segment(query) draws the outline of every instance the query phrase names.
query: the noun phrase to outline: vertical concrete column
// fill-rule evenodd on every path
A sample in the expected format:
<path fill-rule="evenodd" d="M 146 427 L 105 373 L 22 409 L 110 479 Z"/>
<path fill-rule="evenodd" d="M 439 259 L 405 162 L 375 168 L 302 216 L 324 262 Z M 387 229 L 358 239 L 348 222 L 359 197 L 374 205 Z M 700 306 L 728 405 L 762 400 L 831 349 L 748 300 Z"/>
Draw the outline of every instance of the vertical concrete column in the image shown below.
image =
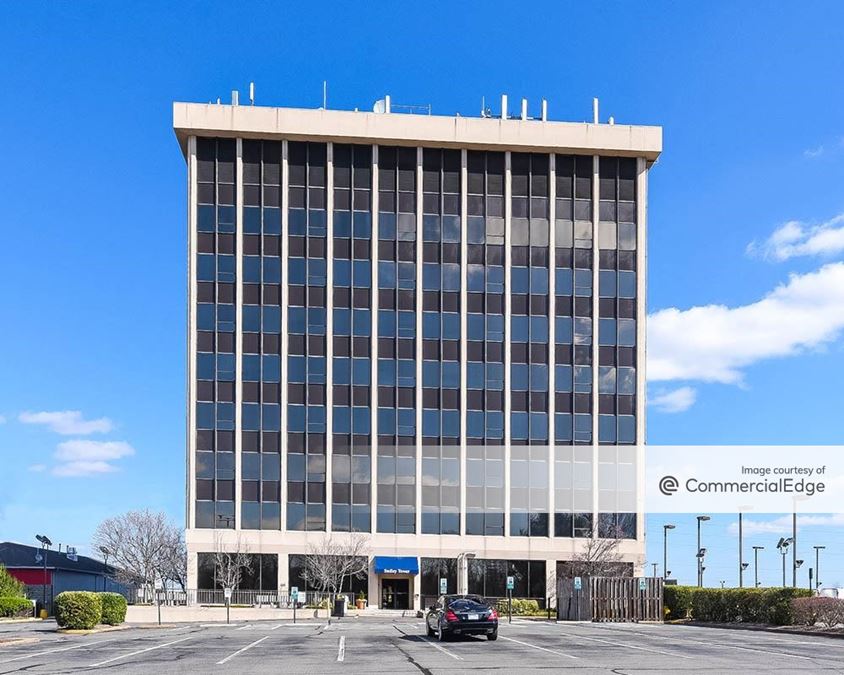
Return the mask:
<path fill-rule="evenodd" d="M 548 189 L 549 209 L 548 213 L 549 231 L 549 347 L 548 388 L 549 392 L 548 409 L 549 418 L 548 433 L 548 499 L 549 537 L 555 536 L 555 424 L 556 400 L 555 391 L 556 387 L 555 370 L 556 349 L 555 345 L 556 333 L 556 300 L 556 255 L 556 228 L 555 224 L 556 208 L 556 155 L 552 152 L 549 157 L 549 182 Z M 546 104 L 543 100 L 543 111 Z"/>
<path fill-rule="evenodd" d="M 235 173 L 236 189 L 236 243 L 235 247 L 236 261 L 236 283 L 235 287 L 236 317 L 235 350 L 235 394 L 234 398 L 235 440 L 235 487 L 234 491 L 235 521 L 235 530 L 241 530 L 242 492 L 242 417 L 241 413 L 242 391 L 242 355 L 243 351 L 242 342 L 243 332 L 242 325 L 243 303 L 243 157 L 242 138 L 236 138 L 236 169 Z"/>
<path fill-rule="evenodd" d="M 460 496 L 459 500 L 460 518 L 459 531 L 461 536 L 466 536 L 466 510 L 467 502 L 466 495 L 467 433 L 467 315 L 468 251 L 468 188 L 467 149 L 461 149 L 461 203 L 460 207 L 461 229 L 460 272 L 461 276 L 460 305 L 460 466 Z"/>
<path fill-rule="evenodd" d="M 287 409 L 288 389 L 287 382 L 288 370 L 287 357 L 289 350 L 289 332 L 287 328 L 288 312 L 287 306 L 288 290 L 288 266 L 289 256 L 288 209 L 289 193 L 288 140 L 283 140 L 282 145 L 282 170 L 280 190 L 281 218 L 281 266 L 280 301 L 281 327 L 280 344 L 281 348 L 280 361 L 280 445 L 281 479 L 280 511 L 281 515 L 281 531 L 286 530 L 287 486 Z"/>
<path fill-rule="evenodd" d="M 504 536 L 509 538 L 510 524 L 511 496 L 510 492 L 511 480 L 511 426 L 510 422 L 511 412 L 510 372 L 511 366 L 511 310 L 510 281 L 512 269 L 511 252 L 512 203 L 511 166 L 511 151 L 506 151 L 505 156 L 505 182 L 504 186 L 505 200 L 505 255 L 504 262 L 505 272 L 504 295 L 505 336 L 504 347 L 504 391 L 505 461 L 504 472 L 505 482 L 504 509 Z"/>
<path fill-rule="evenodd" d="M 648 213 L 647 201 L 648 193 L 648 168 L 646 159 L 641 157 L 637 159 L 636 207 L 637 211 L 637 263 L 636 267 L 637 297 L 636 352 L 637 356 L 636 371 L 636 415 L 637 525 L 637 540 L 644 555 L 645 531 L 644 494 L 646 450 L 646 399 L 647 305 L 646 301 L 647 289 L 647 245 Z"/>
<path fill-rule="evenodd" d="M 600 157 L 596 155 L 593 159 L 592 234 L 592 332 L 592 469 L 593 539 L 597 537 L 600 501 L 599 496 L 599 393 L 599 253 L 600 191 Z"/>
<path fill-rule="evenodd" d="M 550 606 L 556 608 L 557 604 L 556 603 L 557 590 L 556 585 L 557 578 L 556 569 L 556 559 L 546 559 L 545 562 L 546 569 L 545 573 L 546 577 L 546 585 L 545 594 Z"/>
<path fill-rule="evenodd" d="M 187 464 L 186 499 L 186 529 L 195 528 L 196 430 L 195 408 L 197 393 L 195 370 L 197 347 L 196 331 L 197 327 L 197 286 L 195 257 L 197 248 L 197 167 L 196 149 L 197 141 L 196 136 L 190 136 L 188 140 L 188 259 L 187 263 L 188 279 L 188 322 L 187 345 L 187 364 L 186 371 L 188 396 L 186 414 L 186 460 Z M 188 565 L 188 577 L 193 580 L 192 588 L 196 588 L 196 562 L 194 557 L 193 565 Z"/>
<path fill-rule="evenodd" d="M 379 237 L 379 200 L 378 145 L 372 145 L 371 193 L 372 243 L 371 262 L 372 277 L 371 288 L 371 386 L 371 437 L 372 441 L 371 454 L 370 499 L 371 517 L 370 526 L 372 535 L 377 532 L 377 467 L 378 463 L 377 440 L 378 380 L 378 327 L 379 293 L 378 255 Z M 374 607 L 377 588 L 373 583 L 377 584 L 377 576 L 374 581 L 371 574 L 368 598 Z"/>
<path fill-rule="evenodd" d="M 189 548 L 187 554 L 187 589 L 198 589 L 198 553 Z M 190 593 L 188 596 L 190 600 Z"/>
<path fill-rule="evenodd" d="M 423 270 L 423 172 L 423 148 L 418 146 L 417 150 L 416 179 L 416 334 L 415 338 L 416 372 L 415 401 L 416 431 L 415 436 L 416 444 L 415 503 L 415 522 L 414 533 L 421 534 L 422 504 L 422 372 L 423 357 L 422 346 Z"/>
<path fill-rule="evenodd" d="M 290 586 L 289 573 L 289 553 L 279 553 L 278 558 L 278 591 L 283 594 L 289 593 Z"/>
<path fill-rule="evenodd" d="M 197 294 L 196 266 L 195 259 L 197 247 L 197 162 L 196 153 L 197 137 L 191 135 L 188 139 L 188 191 L 188 259 L 187 264 L 188 306 L 187 365 L 186 370 L 188 399 L 186 405 L 186 464 L 187 468 L 186 485 L 185 526 L 187 530 L 195 529 L 196 433 L 196 415 L 195 411 L 197 392 L 195 369 L 197 348 L 197 308 L 196 304 Z M 198 588 L 198 568 L 197 555 L 188 541 L 187 574 L 188 588 Z"/>
<path fill-rule="evenodd" d="M 333 143 L 327 142 L 326 180 L 326 400 L 326 455 L 325 514 L 326 532 L 332 532 L 333 474 L 333 386 L 333 277 L 333 209 L 334 198 L 333 191 Z"/>

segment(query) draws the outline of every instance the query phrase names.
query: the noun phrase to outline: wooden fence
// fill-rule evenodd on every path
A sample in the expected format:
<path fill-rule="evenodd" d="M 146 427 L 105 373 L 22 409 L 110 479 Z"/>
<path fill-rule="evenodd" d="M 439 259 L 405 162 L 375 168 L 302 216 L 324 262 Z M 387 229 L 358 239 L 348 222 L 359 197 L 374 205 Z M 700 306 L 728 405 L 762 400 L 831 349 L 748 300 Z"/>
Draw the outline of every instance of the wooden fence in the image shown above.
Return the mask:
<path fill-rule="evenodd" d="M 624 622 L 655 621 L 663 621 L 663 579 L 651 577 L 583 577 L 578 580 L 574 578 L 559 578 L 557 590 L 557 611 L 559 620 L 568 621 Z"/>

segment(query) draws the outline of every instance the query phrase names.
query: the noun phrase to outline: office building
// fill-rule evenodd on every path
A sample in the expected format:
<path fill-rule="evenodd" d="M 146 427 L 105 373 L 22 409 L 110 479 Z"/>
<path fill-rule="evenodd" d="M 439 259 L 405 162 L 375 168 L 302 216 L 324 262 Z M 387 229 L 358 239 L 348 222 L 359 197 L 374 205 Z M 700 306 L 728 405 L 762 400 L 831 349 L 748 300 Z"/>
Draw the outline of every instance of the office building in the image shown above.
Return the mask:
<path fill-rule="evenodd" d="M 242 584 L 266 592 L 305 589 L 303 558 L 329 534 L 364 533 L 370 550 L 369 577 L 352 581 L 374 607 L 411 608 L 426 604 L 446 577 L 449 589 L 502 597 L 506 576 L 514 576 L 516 597 L 553 597 L 554 579 L 593 537 L 621 537 L 619 548 L 627 567 L 642 570 L 644 550 L 641 455 L 645 426 L 645 291 L 648 170 L 661 152 L 661 128 L 614 124 L 556 122 L 523 114 L 473 117 L 399 113 L 386 99 L 372 112 L 175 103 L 174 127 L 187 163 L 189 269 L 187 490 L 189 587 L 210 588 L 216 584 L 211 555 L 220 546 L 246 545 L 255 562 Z"/>

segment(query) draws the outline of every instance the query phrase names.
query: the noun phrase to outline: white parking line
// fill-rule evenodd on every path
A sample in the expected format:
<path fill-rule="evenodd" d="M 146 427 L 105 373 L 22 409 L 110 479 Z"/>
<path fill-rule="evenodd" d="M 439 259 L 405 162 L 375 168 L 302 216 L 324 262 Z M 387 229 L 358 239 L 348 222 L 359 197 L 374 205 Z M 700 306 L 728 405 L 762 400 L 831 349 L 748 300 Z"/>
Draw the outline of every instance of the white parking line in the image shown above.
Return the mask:
<path fill-rule="evenodd" d="M 810 657 L 783 652 L 750 647 L 745 647 L 724 642 L 716 643 L 684 637 L 679 639 L 685 642 L 690 642 L 702 645 L 731 648 L 746 651 L 750 651 L 779 656 L 783 656 L 806 660 L 826 659 L 822 656 L 814 657 Z M 648 637 L 653 637 L 675 641 L 679 638 L 675 637 L 662 635 L 648 635 Z M 645 635 L 628 629 L 627 632 L 636 635 Z M 619 629 L 607 629 L 611 631 Z M 808 643 L 812 645 L 818 643 Z"/>
<path fill-rule="evenodd" d="M 428 638 L 423 636 L 420 636 L 422 640 L 431 646 L 437 649 L 443 653 L 457 660 L 463 660 L 461 657 L 445 649 L 435 642 Z"/>
<path fill-rule="evenodd" d="M 274 626 L 270 629 L 270 630 L 274 631 L 283 626 L 283 624 L 278 624 Z"/>
<path fill-rule="evenodd" d="M 343 662 L 345 657 L 345 636 L 340 636 L 339 640 L 337 662 Z"/>
<path fill-rule="evenodd" d="M 582 639 L 589 640 L 620 647 L 670 656 L 680 658 L 690 659 L 695 657 L 678 653 L 627 644 L 599 638 L 589 637 L 578 633 L 578 634 L 567 633 L 563 632 L 563 635 L 577 639 Z"/>
<path fill-rule="evenodd" d="M 532 644 L 511 638 L 499 635 L 499 639 L 510 641 L 518 644 L 554 654 L 567 657 L 573 659 L 578 659 L 578 657 L 556 650 Z"/>
<path fill-rule="evenodd" d="M 114 641 L 114 639 L 107 639 L 92 643 L 79 644 L 77 645 L 27 654 L 4 660 L 0 662 L 2 664 L 23 660 L 38 656 L 47 655 L 53 653 L 62 652 L 81 648 L 98 646 L 105 643 Z"/>
<path fill-rule="evenodd" d="M 89 667 L 97 667 L 119 660 L 132 657 L 144 653 L 165 647 L 187 640 L 194 636 L 189 636 L 180 639 L 143 649 L 127 654 L 120 655 L 107 660 L 90 665 Z"/>
<path fill-rule="evenodd" d="M 221 660 L 217 662 L 217 665 L 221 665 L 224 664 L 236 656 L 244 652 L 262 642 L 271 636 L 265 636 L 259 639 L 240 649 Z"/>

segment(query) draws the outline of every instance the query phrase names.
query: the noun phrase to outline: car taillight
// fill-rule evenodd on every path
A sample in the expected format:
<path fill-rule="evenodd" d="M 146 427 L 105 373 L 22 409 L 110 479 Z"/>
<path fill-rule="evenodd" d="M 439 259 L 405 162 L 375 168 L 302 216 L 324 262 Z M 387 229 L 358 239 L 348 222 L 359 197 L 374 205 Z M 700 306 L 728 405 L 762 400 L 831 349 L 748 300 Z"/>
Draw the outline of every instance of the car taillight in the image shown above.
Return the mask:
<path fill-rule="evenodd" d="M 497 612 L 494 608 L 490 610 L 489 619 L 491 620 L 497 620 L 498 616 Z"/>
<path fill-rule="evenodd" d="M 450 622 L 454 622 L 459 621 L 458 617 L 452 610 L 448 610 L 445 615 L 445 617 L 446 621 Z"/>

